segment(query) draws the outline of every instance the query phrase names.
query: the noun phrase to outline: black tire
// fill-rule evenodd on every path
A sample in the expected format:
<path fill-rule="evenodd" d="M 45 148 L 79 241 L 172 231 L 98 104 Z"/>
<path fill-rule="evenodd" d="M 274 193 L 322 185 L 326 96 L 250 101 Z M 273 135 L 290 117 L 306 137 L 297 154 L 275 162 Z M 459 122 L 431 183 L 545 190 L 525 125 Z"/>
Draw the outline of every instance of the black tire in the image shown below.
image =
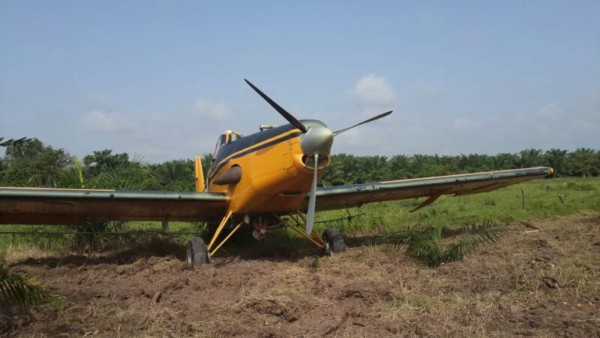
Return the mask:
<path fill-rule="evenodd" d="M 195 237 L 188 241 L 186 253 L 187 259 L 187 265 L 189 269 L 193 270 L 197 266 L 208 264 L 210 263 L 210 257 L 208 252 L 207 247 L 204 241 L 201 237 Z"/>
<path fill-rule="evenodd" d="M 328 245 L 327 249 L 328 253 L 340 253 L 345 251 L 346 245 L 343 237 L 341 233 L 338 229 L 328 229 L 322 234 L 323 238 Z"/>

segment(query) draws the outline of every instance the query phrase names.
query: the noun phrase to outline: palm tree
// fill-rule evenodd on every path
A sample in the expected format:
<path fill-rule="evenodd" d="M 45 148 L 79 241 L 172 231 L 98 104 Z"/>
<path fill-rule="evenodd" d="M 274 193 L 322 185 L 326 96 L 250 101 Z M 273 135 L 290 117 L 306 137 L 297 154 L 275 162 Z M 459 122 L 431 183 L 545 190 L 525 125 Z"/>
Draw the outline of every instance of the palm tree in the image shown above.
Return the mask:
<path fill-rule="evenodd" d="M 571 164 L 571 169 L 570 173 L 574 176 L 598 176 L 600 173 L 600 157 L 597 152 L 591 149 L 587 148 L 579 148 L 569 155 L 569 159 Z"/>
<path fill-rule="evenodd" d="M 458 159 L 457 163 L 458 169 L 462 172 L 484 171 L 490 169 L 488 164 L 489 160 L 487 155 L 473 154 L 468 155 L 461 155 Z"/>
<path fill-rule="evenodd" d="M 359 164 L 361 175 L 360 179 L 364 182 L 370 182 L 383 180 L 388 178 L 389 172 L 387 166 L 387 158 L 384 156 L 366 156 L 364 157 L 360 157 Z"/>
<path fill-rule="evenodd" d="M 8 147 L 10 146 L 19 147 L 27 144 L 33 140 L 32 138 L 23 137 L 19 139 L 10 139 L 6 140 L 5 141 L 3 137 L 0 137 L 0 147 Z"/>
<path fill-rule="evenodd" d="M 515 164 L 518 163 L 518 159 L 516 155 L 508 153 L 500 153 L 489 158 L 490 169 L 494 170 L 509 169 L 515 168 Z"/>
<path fill-rule="evenodd" d="M 568 159 L 568 151 L 554 148 L 545 152 L 544 156 L 545 160 L 545 164 L 553 168 L 558 175 L 564 174 L 568 174 L 568 164 L 569 166 Z"/>
<path fill-rule="evenodd" d="M 388 160 L 388 167 L 391 175 L 393 179 L 398 179 L 405 178 L 409 176 L 410 164 L 410 158 L 405 155 L 396 155 Z"/>
<path fill-rule="evenodd" d="M 191 160 L 174 160 L 151 166 L 152 171 L 161 187 L 168 190 L 189 191 L 194 189 L 194 162 Z"/>
<path fill-rule="evenodd" d="M 458 158 L 455 156 L 449 156 L 445 155 L 438 159 L 438 162 L 439 166 L 443 169 L 437 174 L 442 175 L 447 175 L 457 173 L 459 172 L 458 165 Z"/>
<path fill-rule="evenodd" d="M 55 149 L 50 146 L 45 146 L 42 142 L 37 139 L 32 139 L 26 142 L 16 145 L 13 143 L 8 146 L 3 160 L 4 172 L 4 180 L 11 185 L 44 186 L 57 187 L 59 183 L 62 170 L 72 164 L 72 159 L 67 152 L 62 149 Z"/>
<path fill-rule="evenodd" d="M 519 154 L 518 158 L 518 162 L 517 164 L 520 168 L 524 168 L 536 166 L 543 165 L 545 161 L 542 155 L 542 150 L 536 149 L 531 148 L 531 149 L 522 150 Z"/>
<path fill-rule="evenodd" d="M 411 157 L 411 168 L 410 177 L 417 177 L 428 176 L 427 173 L 431 172 L 431 166 L 435 164 L 432 156 L 419 154 L 416 154 Z"/>

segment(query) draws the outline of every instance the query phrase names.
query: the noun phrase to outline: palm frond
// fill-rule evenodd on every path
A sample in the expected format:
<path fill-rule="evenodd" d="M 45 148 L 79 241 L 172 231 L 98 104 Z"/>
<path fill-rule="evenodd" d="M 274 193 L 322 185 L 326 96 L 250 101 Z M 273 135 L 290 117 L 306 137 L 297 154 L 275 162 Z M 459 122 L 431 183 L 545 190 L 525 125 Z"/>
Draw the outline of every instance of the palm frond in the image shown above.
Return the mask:
<path fill-rule="evenodd" d="M 444 257 L 444 246 L 442 242 L 442 233 L 443 227 L 441 224 L 434 227 L 411 233 L 409 233 L 405 243 L 406 245 L 406 250 L 409 255 L 416 258 L 425 260 L 428 265 L 437 266 Z"/>
<path fill-rule="evenodd" d="M 23 312 L 29 312 L 32 307 L 49 301 L 53 302 L 54 297 L 49 293 L 40 285 L 36 283 L 31 279 L 27 279 L 19 275 L 11 273 L 0 263 L 0 306 L 5 312 L 9 312 L 10 308 L 15 306 Z"/>
<path fill-rule="evenodd" d="M 25 145 L 33 140 L 32 138 L 23 137 L 19 139 L 10 139 L 6 140 L 5 141 L 3 137 L 0 137 L 0 147 L 16 146 L 20 146 Z"/>
<path fill-rule="evenodd" d="M 487 243 L 496 243 L 500 236 L 500 234 L 505 228 L 489 221 L 487 221 L 481 224 L 473 224 L 465 225 L 462 229 L 462 234 L 459 239 L 448 244 L 445 253 L 445 262 L 463 260 L 469 255 L 473 253 L 480 244 Z"/>
<path fill-rule="evenodd" d="M 89 182 L 88 183 L 94 188 L 125 189 L 144 189 L 146 183 L 154 178 L 150 170 L 139 160 L 133 160 L 125 163 L 121 163 L 107 168 L 100 173 Z"/>
<path fill-rule="evenodd" d="M 412 228 L 403 232 L 389 235 L 384 238 L 384 242 L 396 249 L 403 247 L 409 256 L 425 261 L 427 265 L 434 267 L 446 262 L 462 260 L 475 251 L 478 246 L 483 243 L 496 243 L 498 240 L 503 229 L 504 228 L 490 221 L 486 221 L 481 224 L 471 224 L 463 226 L 460 231 L 453 230 L 440 224 L 432 227 L 420 228 Z"/>

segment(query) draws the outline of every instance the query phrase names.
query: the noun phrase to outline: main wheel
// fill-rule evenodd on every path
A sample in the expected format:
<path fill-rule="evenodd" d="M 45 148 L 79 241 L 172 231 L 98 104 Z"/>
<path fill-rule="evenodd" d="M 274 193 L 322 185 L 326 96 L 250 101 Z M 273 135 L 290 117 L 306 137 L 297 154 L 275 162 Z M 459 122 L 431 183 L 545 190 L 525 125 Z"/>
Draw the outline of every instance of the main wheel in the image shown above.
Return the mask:
<path fill-rule="evenodd" d="M 344 252 L 346 248 L 345 242 L 343 237 L 341 233 L 338 229 L 327 229 L 322 236 L 326 243 L 327 243 L 327 247 L 326 251 L 330 253 L 337 253 Z"/>
<path fill-rule="evenodd" d="M 201 237 L 195 237 L 188 241 L 186 253 L 187 255 L 187 265 L 189 269 L 193 270 L 197 266 L 211 263 L 210 262 L 210 256 L 208 252 L 207 247 L 204 241 Z"/>

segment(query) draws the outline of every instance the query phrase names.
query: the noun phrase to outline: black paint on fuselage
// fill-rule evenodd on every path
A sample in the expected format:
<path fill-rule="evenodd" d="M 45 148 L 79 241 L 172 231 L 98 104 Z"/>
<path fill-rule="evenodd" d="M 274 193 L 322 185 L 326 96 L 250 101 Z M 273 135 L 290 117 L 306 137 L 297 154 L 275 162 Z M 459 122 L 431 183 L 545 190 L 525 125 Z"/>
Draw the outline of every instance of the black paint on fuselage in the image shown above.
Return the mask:
<path fill-rule="evenodd" d="M 215 159 L 208 173 L 208 179 L 211 180 L 218 171 L 228 163 L 231 159 L 245 155 L 251 152 L 256 151 L 283 141 L 289 139 L 290 137 L 281 138 L 276 137 L 295 128 L 290 124 L 285 125 L 266 130 L 243 137 L 237 141 L 226 144 L 221 147 L 216 154 Z M 250 149 L 246 152 L 242 151 L 264 141 L 274 138 L 273 142 L 268 142 L 263 146 Z M 226 160 L 230 155 L 240 152 L 242 153 Z M 296 137 L 301 133 L 292 133 L 291 137 Z"/>

